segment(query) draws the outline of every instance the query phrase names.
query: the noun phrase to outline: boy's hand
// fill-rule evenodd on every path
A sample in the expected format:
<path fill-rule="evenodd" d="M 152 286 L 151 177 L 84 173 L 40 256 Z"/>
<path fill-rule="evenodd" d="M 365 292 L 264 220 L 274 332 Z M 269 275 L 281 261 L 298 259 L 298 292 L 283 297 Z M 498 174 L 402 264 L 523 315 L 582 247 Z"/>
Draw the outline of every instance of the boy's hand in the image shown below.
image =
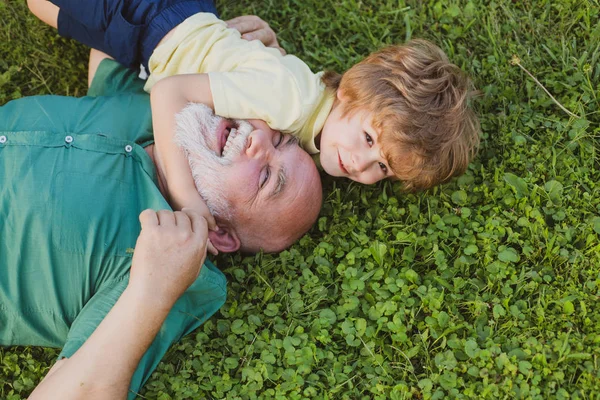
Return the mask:
<path fill-rule="evenodd" d="M 171 194 L 171 203 L 175 211 L 184 208 L 195 212 L 205 219 L 208 225 L 208 229 L 212 231 L 217 231 L 218 229 L 215 218 L 211 213 L 206 203 L 195 189 L 188 191 L 182 191 L 178 192 L 180 198 L 175 198 Z M 215 256 L 218 255 L 218 251 L 208 239 L 208 252 Z"/>
<path fill-rule="evenodd" d="M 282 55 L 286 55 L 286 51 L 279 45 L 276 34 L 269 25 L 269 24 L 257 16 L 248 15 L 234 18 L 230 20 L 226 21 L 228 27 L 238 30 L 242 34 L 242 38 L 249 41 L 254 40 L 260 40 L 266 47 L 270 47 L 278 49 Z"/>
<path fill-rule="evenodd" d="M 203 201 L 196 202 L 193 206 L 187 207 L 188 210 L 197 212 L 199 215 L 205 219 L 208 225 L 208 229 L 213 231 L 217 231 L 218 229 L 214 216 L 212 215 L 205 202 Z M 211 242 L 209 238 L 207 241 L 207 249 L 210 254 L 214 255 L 218 255 L 218 251 Z"/>
<path fill-rule="evenodd" d="M 197 278 L 206 256 L 208 233 L 208 223 L 197 211 L 185 209 L 177 212 L 163 210 L 156 212 L 152 210 L 144 210 L 139 217 L 142 229 L 137 241 L 133 257 L 129 284 L 143 295 L 155 299 L 160 307 L 170 307 Z"/>

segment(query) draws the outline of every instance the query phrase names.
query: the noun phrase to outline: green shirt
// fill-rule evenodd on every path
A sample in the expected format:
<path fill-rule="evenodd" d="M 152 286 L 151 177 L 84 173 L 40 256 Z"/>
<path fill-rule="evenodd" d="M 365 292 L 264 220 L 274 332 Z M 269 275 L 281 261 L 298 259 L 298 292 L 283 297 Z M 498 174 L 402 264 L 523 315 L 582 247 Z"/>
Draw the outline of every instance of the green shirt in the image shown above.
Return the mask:
<path fill-rule="evenodd" d="M 152 142 L 149 96 L 142 91 L 143 83 L 130 71 L 106 59 L 101 64 L 87 98 L 44 96 L 19 99 L 0 107 L 0 239 L 0 345 L 32 345 L 62 347 L 61 357 L 69 357 L 85 342 L 117 300 L 127 285 L 133 250 L 140 231 L 138 216 L 143 209 L 170 209 L 158 188 L 156 171 L 143 146 Z M 131 382 L 131 399 L 149 376 L 171 344 L 196 328 L 221 307 L 227 297 L 225 276 L 207 260 L 198 278 L 175 305 L 153 343 L 143 358 Z"/>

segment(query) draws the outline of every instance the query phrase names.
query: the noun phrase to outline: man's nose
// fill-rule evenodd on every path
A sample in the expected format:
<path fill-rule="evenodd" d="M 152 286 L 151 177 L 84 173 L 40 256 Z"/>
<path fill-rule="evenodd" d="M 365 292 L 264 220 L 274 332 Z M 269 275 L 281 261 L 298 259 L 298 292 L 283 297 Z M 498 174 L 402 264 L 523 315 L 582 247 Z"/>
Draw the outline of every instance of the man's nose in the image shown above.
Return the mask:
<path fill-rule="evenodd" d="M 249 136 L 247 140 L 247 144 L 246 153 L 248 157 L 253 158 L 261 158 L 266 157 L 269 155 L 272 148 L 273 147 L 270 139 L 267 133 L 261 130 L 254 130 Z"/>

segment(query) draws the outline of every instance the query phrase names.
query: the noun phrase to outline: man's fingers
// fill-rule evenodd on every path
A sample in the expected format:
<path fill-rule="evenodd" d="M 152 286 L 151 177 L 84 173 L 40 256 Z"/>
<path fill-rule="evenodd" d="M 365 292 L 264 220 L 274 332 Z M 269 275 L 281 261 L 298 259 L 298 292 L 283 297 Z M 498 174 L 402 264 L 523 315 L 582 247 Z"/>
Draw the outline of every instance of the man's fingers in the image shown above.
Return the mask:
<path fill-rule="evenodd" d="M 180 211 L 176 211 L 175 213 L 174 211 L 175 221 L 176 225 L 180 228 L 190 230 L 192 229 L 191 223 L 190 219 L 187 214 Z"/>
<path fill-rule="evenodd" d="M 150 209 L 145 209 L 147 210 L 142 211 L 139 216 L 139 220 L 141 224 L 142 230 L 148 227 L 153 226 L 157 226 L 159 223 L 158 218 L 156 212 Z"/>
<path fill-rule="evenodd" d="M 286 51 L 280 47 L 277 40 L 277 36 L 269 24 L 257 16 L 250 15 L 248 16 L 242 16 L 226 21 L 228 27 L 239 31 L 243 39 L 250 41 L 253 40 L 260 40 L 265 46 L 278 49 L 282 55 L 286 55 Z"/>
<path fill-rule="evenodd" d="M 225 21 L 228 27 L 230 27 L 230 28 L 240 23 L 246 16 L 239 16 L 226 21 Z"/>
<path fill-rule="evenodd" d="M 259 18 L 255 16 L 241 16 L 228 21 L 227 22 L 228 27 L 238 30 L 242 34 L 258 30 L 268 26 L 264 21 Z"/>
<path fill-rule="evenodd" d="M 175 219 L 175 215 L 172 211 L 166 210 L 161 210 L 156 213 L 158 217 L 158 224 L 162 226 L 174 226 L 176 223 Z"/>
<path fill-rule="evenodd" d="M 251 31 L 242 35 L 242 38 L 248 40 L 260 40 L 264 45 L 268 47 L 273 45 L 275 41 L 275 35 L 273 31 L 265 29 L 259 29 L 257 30 Z"/>
<path fill-rule="evenodd" d="M 255 21 L 251 20 L 249 21 L 245 20 L 247 21 L 241 21 L 231 27 L 237 30 L 242 34 L 252 32 L 261 29 L 262 27 L 260 24 Z"/>
<path fill-rule="evenodd" d="M 183 208 L 182 211 L 183 213 L 187 214 L 191 221 L 192 228 L 193 232 L 207 236 L 208 230 L 208 223 L 206 219 L 196 211 L 188 208 Z"/>

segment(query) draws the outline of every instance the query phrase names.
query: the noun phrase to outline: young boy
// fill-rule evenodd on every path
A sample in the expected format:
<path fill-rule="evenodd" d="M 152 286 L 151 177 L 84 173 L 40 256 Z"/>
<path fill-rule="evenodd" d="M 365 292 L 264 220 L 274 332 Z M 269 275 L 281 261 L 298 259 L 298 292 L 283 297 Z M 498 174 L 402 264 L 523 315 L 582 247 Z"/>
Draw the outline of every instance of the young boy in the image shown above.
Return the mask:
<path fill-rule="evenodd" d="M 244 41 L 238 32 L 217 18 L 215 7 L 211 0 L 99 0 L 82 2 L 78 0 L 27 0 L 30 8 L 39 18 L 57 28 L 61 35 L 71 37 L 111 55 L 118 61 L 130 67 L 145 66 L 149 73 L 145 89 L 152 92 L 152 113 L 162 113 L 190 102 L 201 102 L 212 107 L 218 115 L 229 118 L 262 119 L 272 128 L 296 135 L 303 148 L 311 154 L 320 153 L 320 165 L 328 174 L 370 184 L 386 178 L 400 179 L 406 190 L 421 190 L 440 184 L 465 171 L 479 144 L 479 123 L 469 105 L 472 89 L 471 81 L 458 67 L 450 63 L 441 49 L 426 40 L 414 40 L 399 46 L 391 46 L 373 53 L 341 75 L 330 72 L 315 74 L 298 58 L 265 46 L 259 41 Z M 179 188 L 192 178 L 187 161 L 174 142 L 175 131 L 173 123 L 154 126 L 157 149 L 171 184 L 169 191 L 172 201 L 179 206 L 200 206 L 198 193 L 183 193 Z M 220 139 L 225 147 L 232 127 L 228 127 Z"/>

